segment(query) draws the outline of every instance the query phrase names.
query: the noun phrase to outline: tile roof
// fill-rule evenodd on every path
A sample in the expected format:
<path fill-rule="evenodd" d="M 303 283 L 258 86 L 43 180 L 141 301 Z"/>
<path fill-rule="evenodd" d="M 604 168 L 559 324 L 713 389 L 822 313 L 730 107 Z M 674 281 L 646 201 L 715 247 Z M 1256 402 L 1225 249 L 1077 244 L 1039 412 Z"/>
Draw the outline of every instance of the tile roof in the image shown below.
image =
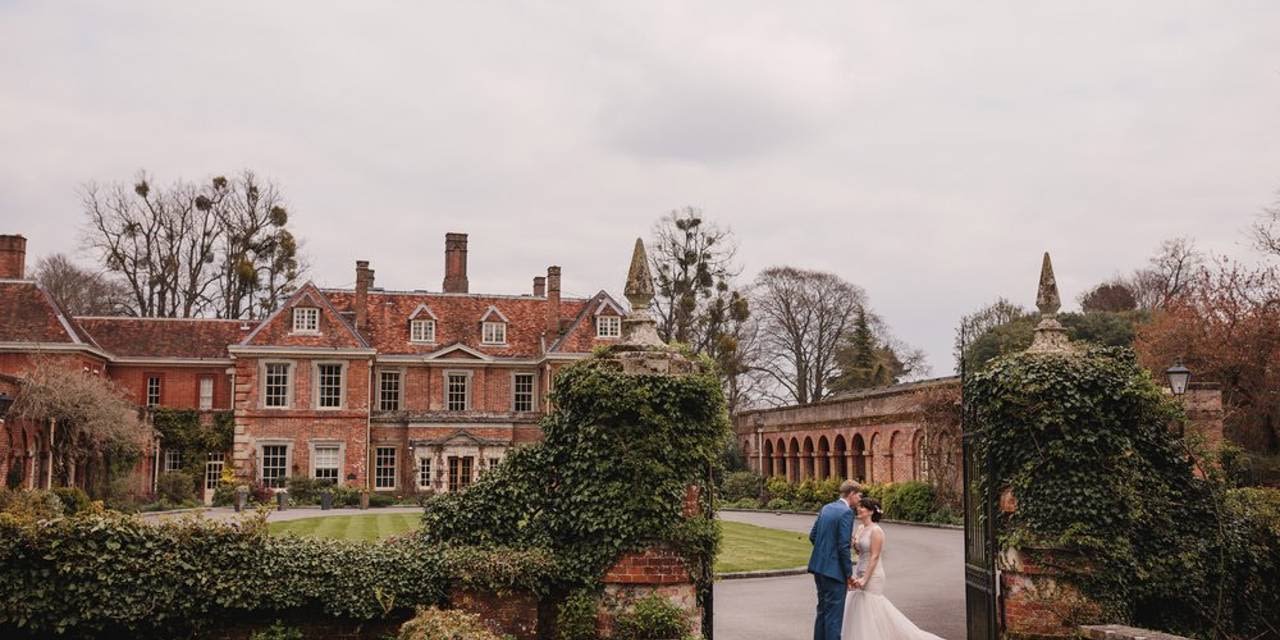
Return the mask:
<path fill-rule="evenodd" d="M 427 355 L 453 344 L 460 343 L 494 358 L 519 358 L 536 357 L 542 353 L 541 340 L 545 324 L 547 301 L 546 297 L 414 292 L 390 292 L 373 290 L 369 292 L 367 301 L 368 329 L 364 332 L 367 340 L 382 355 Z M 424 304 L 436 318 L 436 341 L 428 344 L 410 342 L 410 317 Z M 491 306 L 509 321 L 505 345 L 481 344 L 481 323 Z M 355 295 L 353 290 L 322 290 L 339 310 L 352 311 Z M 562 323 L 581 314 L 588 300 L 565 298 L 560 301 Z M 430 317 L 423 313 L 418 318 Z"/>
<path fill-rule="evenodd" d="M 92 340 L 75 324 L 51 295 L 33 281 L 21 280 L 0 280 L 0 342 L 25 342 L 79 344 L 92 345 Z"/>
<path fill-rule="evenodd" d="M 92 336 L 101 347 L 115 356 L 128 357 L 224 359 L 228 357 L 227 345 L 238 343 L 249 331 L 240 328 L 257 326 L 257 321 L 213 319 L 182 319 L 115 317 L 76 317 L 76 321 Z"/>

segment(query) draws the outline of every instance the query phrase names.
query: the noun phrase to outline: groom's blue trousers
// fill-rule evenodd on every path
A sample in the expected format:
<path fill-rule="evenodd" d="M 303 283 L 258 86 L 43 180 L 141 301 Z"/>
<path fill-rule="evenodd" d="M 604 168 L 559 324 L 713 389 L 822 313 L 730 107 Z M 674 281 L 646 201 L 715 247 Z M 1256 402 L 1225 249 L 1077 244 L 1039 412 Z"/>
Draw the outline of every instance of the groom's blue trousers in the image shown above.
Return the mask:
<path fill-rule="evenodd" d="M 846 582 L 818 574 L 814 574 L 818 597 L 817 608 L 817 614 L 814 627 L 814 640 L 841 640 L 842 623 L 847 592 Z"/>

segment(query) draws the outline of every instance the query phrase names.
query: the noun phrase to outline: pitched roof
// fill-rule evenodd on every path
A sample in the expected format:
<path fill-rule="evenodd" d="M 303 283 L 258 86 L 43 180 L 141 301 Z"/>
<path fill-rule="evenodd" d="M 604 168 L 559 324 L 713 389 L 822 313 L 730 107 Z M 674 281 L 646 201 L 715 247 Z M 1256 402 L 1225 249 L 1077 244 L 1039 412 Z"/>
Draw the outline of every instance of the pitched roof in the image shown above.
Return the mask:
<path fill-rule="evenodd" d="M 620 311 L 622 307 L 608 293 L 602 290 L 581 305 L 578 312 L 561 337 L 552 344 L 548 350 L 552 352 L 574 353 L 589 352 L 599 344 L 614 344 L 617 340 L 598 340 L 595 325 L 589 319 L 594 318 L 598 310 L 612 306 Z"/>
<path fill-rule="evenodd" d="M 256 321 L 193 318 L 186 319 L 113 317 L 76 317 L 76 321 L 93 337 L 100 346 L 115 356 L 132 357 L 223 359 L 228 357 L 227 346 L 239 342 L 248 332 L 248 327 L 256 326 Z"/>
<path fill-rule="evenodd" d="M 494 358 L 527 358 L 541 355 L 547 305 L 546 297 L 385 291 L 374 290 L 367 294 L 368 328 L 362 333 L 381 355 L 429 355 L 456 343 Z M 410 343 L 410 317 L 424 304 L 436 318 L 435 343 Z M 503 345 L 481 344 L 481 320 L 495 307 L 508 322 L 506 334 L 507 343 Z M 353 290 L 325 289 L 324 293 L 339 310 L 353 310 L 355 295 Z M 580 315 L 588 300 L 566 298 L 561 300 L 561 318 L 568 318 Z"/>
<path fill-rule="evenodd" d="M 83 332 L 49 293 L 32 280 L 0 280 L 0 342 L 26 342 L 94 345 L 91 338 Z"/>
<path fill-rule="evenodd" d="M 241 341 L 241 345 L 338 348 L 366 348 L 370 346 L 366 338 L 356 331 L 347 315 L 333 305 L 331 300 L 309 280 L 275 311 L 265 319 Z M 284 312 L 305 304 L 314 304 L 320 309 L 319 330 L 314 333 L 300 333 L 292 331 L 292 314 Z"/>

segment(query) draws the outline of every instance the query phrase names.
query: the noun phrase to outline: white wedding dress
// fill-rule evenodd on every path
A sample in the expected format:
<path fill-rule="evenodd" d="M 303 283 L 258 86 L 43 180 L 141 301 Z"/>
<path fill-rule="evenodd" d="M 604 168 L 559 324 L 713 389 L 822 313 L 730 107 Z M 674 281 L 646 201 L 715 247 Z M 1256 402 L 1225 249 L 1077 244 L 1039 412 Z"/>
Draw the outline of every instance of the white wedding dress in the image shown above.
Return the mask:
<path fill-rule="evenodd" d="M 850 591 L 846 600 L 841 637 L 845 640 L 943 640 L 937 636 L 921 630 L 896 608 L 885 596 L 883 591 L 885 580 L 883 555 L 873 573 L 862 588 Z M 858 554 L 858 561 L 854 571 L 856 577 L 863 577 L 870 559 L 871 531 L 879 525 L 868 528 L 860 528 L 854 536 L 853 545 Z"/>

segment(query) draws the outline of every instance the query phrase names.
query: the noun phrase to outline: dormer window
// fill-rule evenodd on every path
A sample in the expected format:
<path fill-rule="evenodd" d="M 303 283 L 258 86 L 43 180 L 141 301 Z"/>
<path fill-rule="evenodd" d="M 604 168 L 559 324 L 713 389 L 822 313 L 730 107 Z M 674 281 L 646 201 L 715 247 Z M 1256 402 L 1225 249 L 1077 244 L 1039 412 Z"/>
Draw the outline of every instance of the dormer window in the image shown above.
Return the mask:
<path fill-rule="evenodd" d="M 620 337 L 621 331 L 621 318 L 618 316 L 599 316 L 596 318 L 597 338 L 612 339 Z"/>
<path fill-rule="evenodd" d="M 507 324 L 504 322 L 495 322 L 487 321 L 483 323 L 482 340 L 482 344 L 506 344 L 506 334 Z"/>
<path fill-rule="evenodd" d="M 315 307 L 297 307 L 293 309 L 293 333 L 318 333 L 319 315 L 319 309 Z"/>
<path fill-rule="evenodd" d="M 435 332 L 435 321 L 431 319 L 415 319 L 410 321 L 410 341 L 417 343 L 433 343 L 436 341 Z"/>
<path fill-rule="evenodd" d="M 505 345 L 507 341 L 507 330 L 508 318 L 492 304 L 480 319 L 482 323 L 482 330 L 481 343 L 487 345 Z"/>

